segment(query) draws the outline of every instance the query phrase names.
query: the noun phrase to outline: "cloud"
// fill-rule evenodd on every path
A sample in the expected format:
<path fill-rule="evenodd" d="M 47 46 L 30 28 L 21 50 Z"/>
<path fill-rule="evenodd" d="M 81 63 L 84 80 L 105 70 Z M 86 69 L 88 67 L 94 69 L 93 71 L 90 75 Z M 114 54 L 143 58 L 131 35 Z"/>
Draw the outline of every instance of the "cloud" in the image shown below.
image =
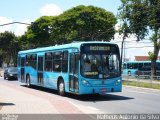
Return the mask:
<path fill-rule="evenodd" d="M 15 35 L 20 36 L 24 34 L 27 30 L 27 26 L 29 25 L 20 24 L 16 24 L 15 26 L 15 30 L 13 31 L 15 31 Z M 27 19 L 29 20 L 25 20 L 21 22 L 23 23 L 27 23 L 30 24 L 31 22 L 31 20 Z"/>
<path fill-rule="evenodd" d="M 59 15 L 63 13 L 62 9 L 58 6 L 54 4 L 47 4 L 40 9 L 40 13 L 43 15 L 50 16 L 55 16 Z"/>
<path fill-rule="evenodd" d="M 0 16 L 0 25 L 13 22 L 12 19 L 6 18 L 8 17 Z M 12 27 L 12 25 L 7 25 L 3 26 L 0 26 L 0 32 L 11 31 Z"/>

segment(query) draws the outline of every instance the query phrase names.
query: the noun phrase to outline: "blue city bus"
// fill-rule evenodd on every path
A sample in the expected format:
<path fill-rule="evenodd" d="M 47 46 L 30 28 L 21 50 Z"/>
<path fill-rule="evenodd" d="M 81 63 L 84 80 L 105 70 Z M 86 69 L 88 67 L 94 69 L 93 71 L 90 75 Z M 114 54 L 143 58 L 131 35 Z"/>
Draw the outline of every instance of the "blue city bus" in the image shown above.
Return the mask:
<path fill-rule="evenodd" d="M 122 92 L 122 81 L 120 71 L 120 55 L 118 45 L 108 42 L 73 42 L 73 43 L 48 47 L 39 48 L 22 51 L 18 52 L 18 80 L 23 83 L 25 83 L 29 87 L 32 85 L 43 86 L 41 87 L 49 88 L 57 90 L 60 95 L 65 95 L 65 93 L 72 93 L 81 95 L 82 94 L 104 94 L 110 92 Z"/>
<path fill-rule="evenodd" d="M 127 75 L 132 76 L 136 76 L 138 72 L 139 71 L 143 71 L 149 75 L 151 72 L 151 61 L 126 61 L 128 62 L 124 62 L 123 65 L 123 70 L 122 75 L 129 76 Z M 156 68 L 159 72 L 160 68 L 160 62 L 158 59 L 156 62 Z M 149 71 L 150 72 L 145 72 L 145 71 Z"/>

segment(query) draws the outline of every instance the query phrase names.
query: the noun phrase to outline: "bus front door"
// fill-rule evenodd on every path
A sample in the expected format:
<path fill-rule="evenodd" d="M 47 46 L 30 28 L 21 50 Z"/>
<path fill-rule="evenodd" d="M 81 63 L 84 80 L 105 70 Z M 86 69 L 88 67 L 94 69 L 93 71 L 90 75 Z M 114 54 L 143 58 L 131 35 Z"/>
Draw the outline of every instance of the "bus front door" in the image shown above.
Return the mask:
<path fill-rule="evenodd" d="M 41 86 L 43 86 L 43 56 L 38 56 L 38 67 L 37 80 L 37 84 Z"/>
<path fill-rule="evenodd" d="M 79 69 L 79 54 L 71 53 L 70 56 L 70 61 L 69 65 L 70 63 L 69 67 L 70 65 L 69 70 L 69 91 L 71 92 L 78 93 L 79 91 L 79 83 L 78 79 Z"/>

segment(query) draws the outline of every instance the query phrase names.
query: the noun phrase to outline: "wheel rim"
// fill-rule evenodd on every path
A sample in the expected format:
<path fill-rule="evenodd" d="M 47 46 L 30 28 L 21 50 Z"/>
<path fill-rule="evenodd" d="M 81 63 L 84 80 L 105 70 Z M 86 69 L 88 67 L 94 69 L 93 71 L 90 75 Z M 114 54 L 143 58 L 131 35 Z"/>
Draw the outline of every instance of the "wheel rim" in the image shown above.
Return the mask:
<path fill-rule="evenodd" d="M 60 94 L 64 92 L 64 84 L 61 82 L 59 85 L 59 90 Z"/>
<path fill-rule="evenodd" d="M 30 86 L 29 76 L 28 78 L 27 76 L 27 86 Z"/>

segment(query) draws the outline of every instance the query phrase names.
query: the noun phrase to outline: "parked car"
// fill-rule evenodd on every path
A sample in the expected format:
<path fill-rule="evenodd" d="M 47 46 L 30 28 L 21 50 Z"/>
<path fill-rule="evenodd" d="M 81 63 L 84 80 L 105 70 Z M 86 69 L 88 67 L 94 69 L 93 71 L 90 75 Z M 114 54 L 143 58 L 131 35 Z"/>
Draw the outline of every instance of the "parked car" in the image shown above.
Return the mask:
<path fill-rule="evenodd" d="M 10 68 L 6 68 L 4 72 L 4 79 L 8 79 L 8 80 L 12 79 L 16 79 L 17 81 L 18 77 L 18 69 L 15 67 L 8 67 Z"/>

